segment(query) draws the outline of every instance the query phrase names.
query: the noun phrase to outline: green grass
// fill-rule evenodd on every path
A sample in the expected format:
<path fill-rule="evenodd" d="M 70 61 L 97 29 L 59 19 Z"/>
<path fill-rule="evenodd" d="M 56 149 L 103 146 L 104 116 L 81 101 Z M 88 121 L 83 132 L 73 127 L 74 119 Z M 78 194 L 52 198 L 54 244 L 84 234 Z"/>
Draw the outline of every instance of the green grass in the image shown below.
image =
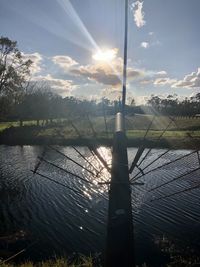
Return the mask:
<path fill-rule="evenodd" d="M 0 132 L 6 129 L 7 128 L 11 127 L 12 126 L 18 126 L 17 123 L 18 122 L 0 122 Z"/>
<path fill-rule="evenodd" d="M 164 133 L 163 138 L 184 138 L 188 136 L 187 134 L 189 133 L 194 137 L 200 137 L 200 131 L 187 131 L 183 130 L 181 131 L 169 130 Z M 128 138 L 140 138 L 144 136 L 146 131 L 142 130 L 128 130 L 127 133 Z M 164 132 L 162 131 L 156 130 L 158 131 L 149 130 L 148 135 L 147 134 L 146 138 L 157 138 Z"/>
<path fill-rule="evenodd" d="M 12 127 L 10 126 L 14 127 L 18 127 L 20 126 L 20 122 L 18 121 L 14 121 L 12 122 L 0 122 L 0 132 L 7 128 Z M 32 120 L 33 121 L 24 121 L 23 123 L 24 127 L 26 125 L 36 125 L 36 122 Z"/>
<path fill-rule="evenodd" d="M 174 118 L 176 123 L 172 122 L 170 124 L 170 119 L 166 116 L 156 116 L 146 137 L 150 139 L 155 139 L 159 137 L 164 129 L 169 125 L 167 130 L 162 137 L 169 140 L 174 138 L 179 139 L 185 139 L 188 135 L 186 134 L 190 133 L 194 137 L 200 137 L 200 119 L 182 117 L 184 118 Z M 78 118 L 73 120 L 74 125 L 77 127 L 82 137 L 87 138 L 91 138 L 93 134 L 91 127 L 92 123 L 94 129 L 96 133 L 96 138 L 101 138 L 112 139 L 115 125 L 115 121 L 114 116 L 107 117 L 107 121 L 108 135 L 105 131 L 105 123 L 103 117 L 91 117 L 91 123 L 89 122 L 87 118 Z M 35 127 L 34 131 L 38 137 L 50 138 L 63 139 L 75 139 L 79 137 L 77 133 L 67 120 L 61 119 L 53 120 L 53 124 L 50 124 L 44 127 L 36 128 Z M 127 117 L 126 124 L 127 132 L 127 136 L 129 139 L 142 138 L 145 134 L 146 130 L 151 122 L 154 116 L 148 115 L 136 115 L 131 117 Z M 0 132 L 7 128 L 12 126 L 17 127 L 20 125 L 19 122 L 0 122 Z M 23 126 L 31 125 L 36 125 L 36 121 L 24 121 Z M 27 129 L 26 134 L 31 137 L 31 128 L 29 132 Z M 40 121 L 40 125 L 42 125 L 42 121 Z M 22 131 L 20 134 L 24 133 Z"/>
<path fill-rule="evenodd" d="M 137 115 L 133 116 L 127 116 L 126 119 L 126 125 L 128 129 L 134 129 L 143 130 L 147 129 L 148 125 L 152 121 L 153 117 L 152 115 Z M 195 127 L 200 129 L 200 119 L 196 118 L 182 117 L 174 117 L 172 118 L 176 121 L 175 122 L 174 124 L 173 121 L 169 127 L 170 130 L 174 130 L 178 128 L 181 130 L 191 129 L 191 128 Z M 165 128 L 167 124 L 169 124 L 170 120 L 169 117 L 165 116 L 156 116 L 152 124 L 151 129 L 153 130 L 157 130 Z M 96 130 L 100 130 L 105 129 L 104 118 L 101 116 L 95 117 L 95 116 L 90 118 L 93 125 Z M 79 127 L 84 129 L 90 127 L 90 125 L 89 121 L 85 118 L 78 119 L 74 120 L 76 125 L 77 122 Z M 0 122 L 0 129 L 3 129 L 7 127 L 14 126 L 19 126 L 19 121 L 14 121 L 16 122 Z M 107 119 L 107 123 L 109 130 L 113 130 L 114 128 L 114 116 L 107 116 L 106 121 Z M 22 123 L 25 125 L 36 125 L 36 121 L 32 120 L 27 120 Z M 64 119 L 62 118 L 60 119 L 54 119 L 53 122 L 58 123 L 62 123 L 68 119 Z M 40 125 L 42 125 L 43 120 L 40 120 Z"/>
<path fill-rule="evenodd" d="M 78 136 L 75 131 L 71 130 L 67 127 L 63 127 L 62 129 L 56 129 L 55 127 L 53 128 L 44 129 L 43 131 L 39 132 L 38 136 L 49 137 L 58 137 L 66 139 L 73 139 L 78 137 Z M 188 133 L 194 137 L 200 137 L 200 131 L 189 131 L 184 130 L 180 131 L 170 130 L 164 133 L 163 138 L 167 139 L 170 138 L 177 138 L 179 139 L 188 137 Z M 146 132 L 145 130 L 128 130 L 127 133 L 127 137 L 130 139 L 139 138 L 143 138 Z M 149 134 L 145 137 L 148 139 L 155 138 L 161 137 L 160 136 L 163 132 L 164 131 L 158 130 L 151 130 L 147 133 Z M 99 138 L 106 138 L 111 139 L 113 136 L 113 132 L 109 132 L 108 136 L 105 131 L 99 132 L 101 131 L 98 131 L 96 137 Z M 80 130 L 81 135 L 86 138 L 91 138 L 92 136 L 92 132 L 88 130 L 88 131 L 84 130 Z"/>

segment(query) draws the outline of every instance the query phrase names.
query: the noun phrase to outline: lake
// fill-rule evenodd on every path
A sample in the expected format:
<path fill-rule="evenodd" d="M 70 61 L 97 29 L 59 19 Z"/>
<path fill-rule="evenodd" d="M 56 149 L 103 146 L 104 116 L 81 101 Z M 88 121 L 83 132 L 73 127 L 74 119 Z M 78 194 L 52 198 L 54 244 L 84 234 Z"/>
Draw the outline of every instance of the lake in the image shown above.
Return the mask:
<path fill-rule="evenodd" d="M 38 175 L 31 172 L 38 161 L 37 157 L 43 153 L 43 146 L 8 146 L 0 145 L 0 249 L 4 250 L 6 245 L 12 252 L 28 247 L 21 257 L 36 260 L 47 258 L 53 255 L 71 255 L 75 252 L 87 254 L 92 253 L 103 253 L 105 245 L 108 198 L 107 185 L 98 185 L 98 182 L 109 180 L 109 174 L 95 156 L 91 154 L 87 147 L 77 147 L 78 151 L 86 158 L 84 159 L 71 147 L 55 147 L 60 151 L 79 163 L 82 167 L 76 164 L 54 150 L 48 149 L 44 155 L 45 159 L 76 175 L 72 175 L 47 163 L 42 162 L 38 170 L 45 178 Z M 172 150 L 167 152 L 163 149 L 152 149 L 145 160 L 141 163 L 140 168 L 149 173 L 137 180 L 145 184 L 132 186 L 132 199 L 136 254 L 138 261 L 148 261 L 148 256 L 156 257 L 157 253 L 152 247 L 157 237 L 165 236 L 191 246 L 199 246 L 200 242 L 200 188 L 167 198 L 156 201 L 155 199 L 193 186 L 198 185 L 200 170 L 195 171 L 190 174 L 183 175 L 199 167 L 199 159 L 197 154 L 187 150 Z M 100 147 L 99 151 L 108 164 L 111 164 L 111 152 L 109 148 Z M 128 153 L 130 164 L 136 154 L 137 148 L 129 148 Z M 160 185 L 180 176 L 185 175 L 162 187 Z M 171 164 L 166 164 L 185 155 L 189 155 L 180 160 L 178 160 Z M 8 241 L 1 241 L 2 236 L 8 236 Z M 57 184 L 50 180 L 46 179 L 46 176 L 62 184 Z M 136 168 L 131 176 L 135 176 L 139 172 Z M 147 192 L 152 188 L 158 186 L 158 190 Z M 154 160 L 163 154 L 159 159 Z M 90 182 L 88 184 L 84 179 Z"/>

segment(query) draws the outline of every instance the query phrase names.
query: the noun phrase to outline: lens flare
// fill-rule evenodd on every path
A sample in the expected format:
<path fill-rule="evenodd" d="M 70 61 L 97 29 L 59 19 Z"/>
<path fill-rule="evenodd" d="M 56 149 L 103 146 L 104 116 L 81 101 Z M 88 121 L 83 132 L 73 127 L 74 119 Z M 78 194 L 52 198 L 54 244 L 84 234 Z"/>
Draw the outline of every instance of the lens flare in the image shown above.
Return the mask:
<path fill-rule="evenodd" d="M 117 53 L 117 49 L 107 49 L 105 50 L 100 50 L 98 51 L 94 54 L 93 54 L 92 58 L 97 61 L 107 61 L 107 62 L 111 61 L 116 58 Z"/>

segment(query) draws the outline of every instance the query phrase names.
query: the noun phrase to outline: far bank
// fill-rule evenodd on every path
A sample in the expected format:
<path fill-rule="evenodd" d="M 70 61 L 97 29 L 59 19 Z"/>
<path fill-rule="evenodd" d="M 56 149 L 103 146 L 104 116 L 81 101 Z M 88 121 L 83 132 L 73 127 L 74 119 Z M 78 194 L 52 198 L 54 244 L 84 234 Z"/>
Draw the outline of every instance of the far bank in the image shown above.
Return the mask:
<path fill-rule="evenodd" d="M 102 131 L 95 134 L 91 132 L 81 131 L 79 134 L 65 127 L 61 127 L 49 126 L 47 127 L 35 126 L 31 126 L 15 127 L 5 128 L 0 134 L 0 144 L 9 145 L 42 145 L 82 146 L 87 146 L 91 145 L 100 146 L 112 146 L 113 138 L 113 132 L 108 132 Z M 150 130 L 145 138 L 144 138 L 146 131 L 144 130 L 127 130 L 127 143 L 128 147 L 138 147 L 143 146 L 147 148 L 156 148 L 179 149 L 200 149 L 200 131 L 196 130 L 184 130 L 180 131 L 174 130 L 169 130 L 164 132 L 163 130 Z"/>

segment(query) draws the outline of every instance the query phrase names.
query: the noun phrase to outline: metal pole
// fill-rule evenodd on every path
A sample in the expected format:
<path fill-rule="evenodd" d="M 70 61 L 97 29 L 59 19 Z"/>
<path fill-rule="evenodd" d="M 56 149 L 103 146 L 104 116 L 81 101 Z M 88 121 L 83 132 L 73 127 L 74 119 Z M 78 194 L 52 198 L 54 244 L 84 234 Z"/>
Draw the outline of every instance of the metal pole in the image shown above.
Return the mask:
<path fill-rule="evenodd" d="M 134 243 L 133 222 L 132 217 L 131 194 L 131 188 L 129 178 L 129 174 L 127 150 L 127 141 L 125 131 L 125 110 L 126 92 L 127 60 L 127 44 L 128 22 L 128 0 L 125 0 L 125 24 L 124 47 L 123 81 L 122 92 L 122 103 L 121 112 L 116 114 L 116 118 L 115 131 L 113 141 L 112 161 L 111 176 L 111 180 L 109 194 L 108 224 L 107 227 L 106 261 L 105 263 L 106 267 L 123 267 L 121 266 L 131 267 L 135 266 L 134 247 Z"/>
<path fill-rule="evenodd" d="M 124 42 L 124 55 L 123 72 L 123 78 L 122 95 L 122 114 L 125 115 L 125 110 L 126 94 L 126 87 L 127 71 L 127 46 L 128 30 L 128 0 L 125 0 L 125 25 Z"/>
<path fill-rule="evenodd" d="M 133 225 L 132 217 L 131 196 L 131 189 L 129 179 L 129 174 L 127 152 L 126 136 L 123 129 L 123 114 L 119 112 L 116 116 L 116 124 L 114 138 L 112 159 L 111 180 L 109 194 L 109 201 L 108 220 L 107 233 L 106 256 L 106 267 L 123 267 L 121 266 L 131 267 L 135 266 L 134 257 L 134 248 Z"/>

